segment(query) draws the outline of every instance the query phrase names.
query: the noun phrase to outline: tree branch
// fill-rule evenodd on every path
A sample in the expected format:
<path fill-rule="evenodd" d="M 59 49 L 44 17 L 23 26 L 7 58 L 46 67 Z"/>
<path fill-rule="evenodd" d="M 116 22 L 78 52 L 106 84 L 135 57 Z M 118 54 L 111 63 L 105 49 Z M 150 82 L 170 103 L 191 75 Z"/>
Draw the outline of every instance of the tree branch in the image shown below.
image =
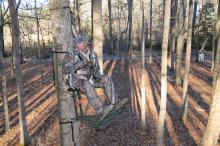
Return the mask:
<path fill-rule="evenodd" d="M 9 8 L 8 6 L 2 16 L 4 17 L 8 11 L 9 9 Z"/>
<path fill-rule="evenodd" d="M 18 12 L 18 9 L 21 3 L 21 0 L 19 0 L 16 7 L 16 12 Z"/>

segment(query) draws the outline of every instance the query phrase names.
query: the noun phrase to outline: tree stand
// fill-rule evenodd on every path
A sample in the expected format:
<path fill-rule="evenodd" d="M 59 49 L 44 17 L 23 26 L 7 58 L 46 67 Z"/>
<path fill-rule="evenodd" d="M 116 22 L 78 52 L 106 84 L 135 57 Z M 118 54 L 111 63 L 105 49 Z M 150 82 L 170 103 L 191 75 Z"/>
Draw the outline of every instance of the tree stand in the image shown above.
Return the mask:
<path fill-rule="evenodd" d="M 77 104 L 77 100 L 81 101 L 81 93 L 83 93 L 79 90 L 75 89 L 70 89 L 67 91 L 72 92 L 72 97 L 74 102 L 76 114 L 76 119 L 72 119 L 69 121 L 60 122 L 60 124 L 71 124 L 72 130 L 73 133 L 73 123 L 77 121 L 80 121 L 86 124 L 88 127 L 98 129 L 103 129 L 110 125 L 121 113 L 123 110 L 124 105 L 127 103 L 128 99 L 126 98 L 123 99 L 116 103 L 115 103 L 114 108 L 111 112 L 110 111 L 106 117 L 103 120 L 101 115 L 84 115 L 83 113 L 82 106 L 81 102 L 79 102 L 78 106 Z"/>

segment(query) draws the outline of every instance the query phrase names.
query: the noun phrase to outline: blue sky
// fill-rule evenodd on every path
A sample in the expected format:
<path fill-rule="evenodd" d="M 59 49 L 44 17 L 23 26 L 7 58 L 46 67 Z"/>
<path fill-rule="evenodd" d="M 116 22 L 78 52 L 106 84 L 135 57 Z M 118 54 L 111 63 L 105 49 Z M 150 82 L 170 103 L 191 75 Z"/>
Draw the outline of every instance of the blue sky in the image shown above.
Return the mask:
<path fill-rule="evenodd" d="M 34 1 L 36 0 L 21 0 L 21 5 L 25 5 L 24 6 L 27 4 L 30 6 L 34 6 Z M 47 5 L 48 4 L 48 0 L 37 0 L 37 5 Z"/>
<path fill-rule="evenodd" d="M 30 6 L 34 6 L 34 1 L 36 0 L 21 0 L 21 5 L 25 6 L 27 4 Z M 37 5 L 48 5 L 48 0 L 37 0 Z M 0 0 L 1 1 L 3 1 L 5 5 L 6 7 L 8 3 L 7 0 Z M 17 0 L 16 0 L 17 2 L 19 1 Z"/>

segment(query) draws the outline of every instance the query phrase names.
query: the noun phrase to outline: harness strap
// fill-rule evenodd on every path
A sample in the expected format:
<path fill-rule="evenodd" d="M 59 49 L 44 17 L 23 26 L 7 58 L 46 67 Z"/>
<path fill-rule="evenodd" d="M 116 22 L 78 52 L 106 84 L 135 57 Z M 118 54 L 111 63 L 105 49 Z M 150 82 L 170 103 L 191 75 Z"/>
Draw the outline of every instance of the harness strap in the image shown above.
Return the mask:
<path fill-rule="evenodd" d="M 74 134 L 73 127 L 73 123 L 78 121 L 78 119 L 74 118 L 68 121 L 63 121 L 59 122 L 60 125 L 65 124 L 71 124 L 72 140 L 74 143 Z"/>

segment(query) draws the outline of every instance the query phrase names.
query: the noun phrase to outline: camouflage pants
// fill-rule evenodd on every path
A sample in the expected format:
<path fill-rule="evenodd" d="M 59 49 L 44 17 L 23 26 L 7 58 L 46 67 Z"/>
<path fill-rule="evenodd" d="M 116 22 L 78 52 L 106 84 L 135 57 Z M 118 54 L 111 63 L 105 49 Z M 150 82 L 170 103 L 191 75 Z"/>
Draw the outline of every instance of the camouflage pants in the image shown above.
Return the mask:
<path fill-rule="evenodd" d="M 89 101 L 89 102 L 97 112 L 101 111 L 103 109 L 103 105 L 104 105 L 102 101 L 98 95 L 95 89 L 97 87 L 104 87 L 106 93 L 111 104 L 113 104 L 115 103 L 117 99 L 116 98 L 114 84 L 112 80 L 112 79 L 108 76 L 105 75 L 100 77 L 99 81 L 98 81 L 93 84 L 89 82 L 90 81 L 84 79 L 80 79 L 74 80 L 74 88 L 76 88 L 84 92 L 87 97 Z"/>

